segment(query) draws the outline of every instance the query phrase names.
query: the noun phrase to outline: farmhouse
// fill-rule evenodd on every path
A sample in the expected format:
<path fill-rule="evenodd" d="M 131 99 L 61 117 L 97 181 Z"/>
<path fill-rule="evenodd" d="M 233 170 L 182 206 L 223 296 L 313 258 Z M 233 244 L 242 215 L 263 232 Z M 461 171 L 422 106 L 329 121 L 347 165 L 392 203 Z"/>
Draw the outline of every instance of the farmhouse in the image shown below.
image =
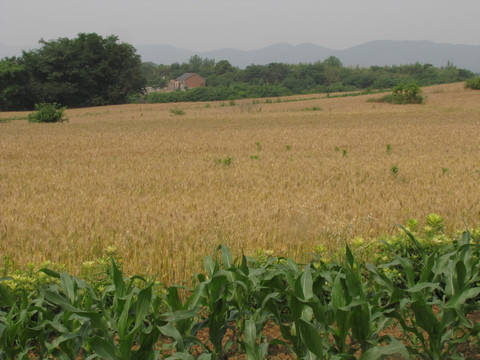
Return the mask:
<path fill-rule="evenodd" d="M 170 90 L 175 90 L 179 89 L 184 90 L 187 88 L 205 87 L 205 79 L 197 74 L 195 73 L 186 73 L 175 79 L 170 80 L 169 86 L 168 86 Z"/>

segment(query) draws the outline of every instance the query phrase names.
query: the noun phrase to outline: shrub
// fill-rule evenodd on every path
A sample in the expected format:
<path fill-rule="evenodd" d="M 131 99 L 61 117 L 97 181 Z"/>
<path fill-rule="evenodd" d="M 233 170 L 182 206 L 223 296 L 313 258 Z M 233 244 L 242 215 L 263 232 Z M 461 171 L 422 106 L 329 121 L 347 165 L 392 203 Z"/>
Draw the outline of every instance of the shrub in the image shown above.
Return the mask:
<path fill-rule="evenodd" d="M 67 107 L 62 107 L 61 105 L 54 102 L 55 103 L 43 103 L 35 105 L 35 112 L 29 114 L 28 119 L 29 122 L 46 123 L 51 123 L 68 121 L 68 118 L 66 118 L 64 113 Z"/>
<path fill-rule="evenodd" d="M 395 104 L 422 104 L 424 101 L 421 88 L 415 83 L 411 83 L 407 85 L 402 84 L 395 86 L 392 90 L 392 94 L 383 97 L 380 101 Z"/>
<path fill-rule="evenodd" d="M 465 82 L 465 89 L 478 90 L 480 90 L 480 77 L 476 77 L 471 79 L 470 79 Z"/>

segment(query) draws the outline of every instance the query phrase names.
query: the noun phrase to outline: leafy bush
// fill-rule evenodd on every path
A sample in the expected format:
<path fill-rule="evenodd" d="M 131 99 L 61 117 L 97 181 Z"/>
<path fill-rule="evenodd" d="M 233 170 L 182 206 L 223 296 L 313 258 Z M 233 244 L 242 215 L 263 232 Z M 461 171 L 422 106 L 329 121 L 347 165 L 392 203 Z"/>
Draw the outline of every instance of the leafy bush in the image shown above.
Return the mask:
<path fill-rule="evenodd" d="M 380 101 L 382 102 L 386 102 L 394 104 L 422 104 L 424 101 L 424 97 L 423 97 L 421 88 L 415 83 L 411 83 L 407 85 L 402 85 L 402 84 L 395 86 L 392 90 L 392 94 L 383 97 Z"/>
<path fill-rule="evenodd" d="M 480 90 L 480 77 L 478 77 L 470 79 L 465 82 L 465 89 L 478 90 Z"/>
<path fill-rule="evenodd" d="M 35 105 L 35 112 L 29 114 L 28 119 L 29 122 L 44 123 L 51 123 L 68 121 L 68 118 L 66 118 L 64 113 L 67 107 L 62 107 L 61 105 L 54 102 L 55 103 L 43 103 Z"/>

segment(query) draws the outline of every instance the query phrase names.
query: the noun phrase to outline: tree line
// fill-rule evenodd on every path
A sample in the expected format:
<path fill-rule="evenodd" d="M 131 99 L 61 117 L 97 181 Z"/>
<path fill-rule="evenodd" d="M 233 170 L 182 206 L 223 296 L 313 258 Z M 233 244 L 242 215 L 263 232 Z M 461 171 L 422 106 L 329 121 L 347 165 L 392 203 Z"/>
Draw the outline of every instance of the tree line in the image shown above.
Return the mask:
<path fill-rule="evenodd" d="M 234 66 L 225 60 L 218 61 L 193 55 L 188 62 L 162 65 L 142 61 L 133 46 L 122 42 L 115 36 L 103 37 L 94 33 L 86 34 L 80 33 L 75 39 L 61 38 L 50 41 L 40 40 L 40 49 L 23 52 L 22 56 L 0 59 L 0 110 L 29 110 L 39 103 L 54 102 L 71 107 L 80 107 L 106 105 L 143 101 L 153 102 L 192 101 L 206 101 L 325 92 L 353 91 L 364 89 L 388 89 L 400 84 L 415 83 L 421 86 L 462 81 L 475 77 L 471 71 L 457 68 L 449 62 L 445 67 L 437 68 L 430 64 L 414 64 L 397 66 L 345 67 L 337 57 L 330 57 L 320 62 L 295 64 L 273 63 L 265 65 L 250 65 L 243 69 Z M 186 72 L 196 73 L 206 79 L 206 89 L 192 89 L 184 92 L 143 94 L 146 87 L 164 88 L 169 82 Z"/>

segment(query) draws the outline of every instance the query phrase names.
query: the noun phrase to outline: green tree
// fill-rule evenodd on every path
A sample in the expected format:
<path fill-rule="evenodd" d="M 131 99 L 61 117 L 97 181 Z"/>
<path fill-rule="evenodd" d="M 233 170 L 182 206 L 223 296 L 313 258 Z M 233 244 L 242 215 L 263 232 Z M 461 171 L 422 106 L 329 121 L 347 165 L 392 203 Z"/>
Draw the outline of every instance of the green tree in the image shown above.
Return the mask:
<path fill-rule="evenodd" d="M 21 63 L 20 59 L 14 57 L 12 58 L 6 58 L 0 61 L 0 110 L 22 110 L 31 108 L 34 104 L 29 101 L 29 97 L 26 91 L 27 75 L 25 70 L 25 66 Z"/>
<path fill-rule="evenodd" d="M 125 103 L 129 94 L 142 91 L 146 83 L 141 71 L 141 60 L 134 47 L 128 44 L 119 42 L 116 36 L 103 37 L 94 33 L 87 34 L 81 33 L 76 39 L 61 38 L 51 41 L 39 40 L 42 46 L 38 49 L 23 53 L 21 61 L 28 76 L 27 93 L 33 94 L 29 105 L 31 106 L 35 103 L 61 103 L 71 107 L 78 107 Z"/>

